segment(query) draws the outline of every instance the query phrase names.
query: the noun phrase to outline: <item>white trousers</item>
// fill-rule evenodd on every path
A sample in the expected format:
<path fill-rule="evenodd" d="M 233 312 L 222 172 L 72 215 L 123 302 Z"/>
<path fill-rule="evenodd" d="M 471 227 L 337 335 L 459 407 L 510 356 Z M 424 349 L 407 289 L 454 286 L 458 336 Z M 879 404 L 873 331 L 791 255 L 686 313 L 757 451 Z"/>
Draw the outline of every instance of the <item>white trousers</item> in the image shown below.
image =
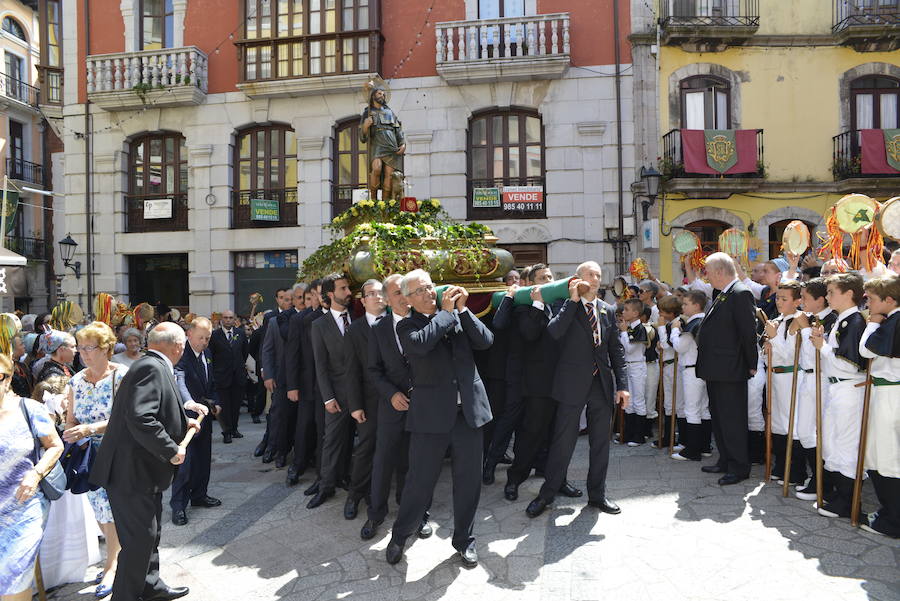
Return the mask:
<path fill-rule="evenodd" d="M 900 386 L 873 386 L 870 400 L 869 417 L 867 432 L 865 460 L 865 467 L 879 472 L 883 477 L 900 478 Z"/>
<path fill-rule="evenodd" d="M 685 418 L 689 424 L 700 425 L 701 421 L 710 419 L 708 394 L 705 381 L 696 377 L 694 367 L 689 367 L 683 369 L 679 375 L 682 383 L 680 393 L 683 400 Z"/>
<path fill-rule="evenodd" d="M 646 363 L 643 361 L 629 362 L 626 365 L 630 396 L 630 401 L 628 406 L 624 411 L 629 414 L 637 414 L 641 416 L 646 416 L 647 409 L 644 396 L 645 382 L 647 375 Z"/>
<path fill-rule="evenodd" d="M 648 416 L 657 414 L 657 398 L 659 386 L 659 361 L 653 362 L 646 363 L 646 376 L 644 392 L 644 397 Z"/>
<path fill-rule="evenodd" d="M 763 361 L 760 359 L 757 366 L 757 372 L 752 378 L 748 380 L 748 430 L 756 432 L 764 432 L 765 428 L 765 418 L 763 411 L 764 394 L 767 374 Z"/>
<path fill-rule="evenodd" d="M 826 470 L 839 472 L 849 478 L 855 478 L 858 455 L 864 388 L 854 386 L 859 380 L 850 380 L 831 384 L 827 401 L 823 409 L 823 447 L 822 451 Z"/>
<path fill-rule="evenodd" d="M 674 378 L 674 363 L 672 364 L 664 365 L 663 376 L 665 414 L 670 417 L 672 413 L 673 392 L 674 390 L 673 382 Z M 685 418 L 684 407 L 685 403 L 682 391 L 682 382 L 681 373 L 679 373 L 678 386 L 678 393 L 675 399 L 676 407 L 676 418 Z"/>
<path fill-rule="evenodd" d="M 793 383 L 793 373 L 773 373 L 772 377 L 773 385 L 772 430 L 773 434 L 786 435 L 787 433 L 790 411 L 791 394 Z M 797 406 L 799 406 L 800 391 L 804 388 L 806 374 L 802 371 L 798 374 L 797 389 Z M 794 427 L 793 434 L 794 440 L 799 439 L 797 423 L 798 413 L 795 406 Z"/>

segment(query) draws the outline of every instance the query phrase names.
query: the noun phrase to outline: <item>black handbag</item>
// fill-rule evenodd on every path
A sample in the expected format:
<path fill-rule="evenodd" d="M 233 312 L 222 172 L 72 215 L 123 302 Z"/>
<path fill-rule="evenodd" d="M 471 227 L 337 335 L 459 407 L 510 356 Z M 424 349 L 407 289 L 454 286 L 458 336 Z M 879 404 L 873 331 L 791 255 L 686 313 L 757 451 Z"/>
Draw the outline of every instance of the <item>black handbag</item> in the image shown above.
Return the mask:
<path fill-rule="evenodd" d="M 66 475 L 58 459 L 54 464 L 51 470 L 48 471 L 39 482 L 40 488 L 46 498 L 50 501 L 59 499 L 64 493 L 66 489 Z M 40 440 L 34 431 L 30 415 L 26 406 L 25 398 L 20 400 L 20 406 L 25 418 L 34 441 L 34 460 L 33 462 L 36 466 L 40 459 L 42 446 Z"/>
<path fill-rule="evenodd" d="M 74 494 L 81 494 L 101 488 L 89 482 L 89 475 L 100 443 L 89 438 L 84 445 L 77 442 L 67 443 L 60 461 L 66 477 L 66 488 Z"/>

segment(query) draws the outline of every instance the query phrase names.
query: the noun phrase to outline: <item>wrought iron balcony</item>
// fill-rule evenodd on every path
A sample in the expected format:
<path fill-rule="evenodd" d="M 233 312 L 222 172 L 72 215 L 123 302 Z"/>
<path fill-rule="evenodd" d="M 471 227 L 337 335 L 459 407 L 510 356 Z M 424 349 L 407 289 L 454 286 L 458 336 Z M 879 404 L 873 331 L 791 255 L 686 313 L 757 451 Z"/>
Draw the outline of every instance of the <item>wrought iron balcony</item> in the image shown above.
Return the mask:
<path fill-rule="evenodd" d="M 833 0 L 833 33 L 839 43 L 851 46 L 858 51 L 891 51 L 900 48 L 900 0 Z"/>
<path fill-rule="evenodd" d="M 38 88 L 9 75 L 4 74 L 0 79 L 0 91 L 3 97 L 10 99 L 22 104 L 32 107 L 36 107 L 39 103 L 40 93 Z"/>
<path fill-rule="evenodd" d="M 9 178 L 39 185 L 43 185 L 43 174 L 41 165 L 20 159 L 8 157 L 6 163 L 6 173 Z"/>
<path fill-rule="evenodd" d="M 156 196 L 149 195 L 145 196 L 125 195 L 126 214 L 125 233 L 167 232 L 188 230 L 188 211 L 187 194 L 176 194 L 178 195 Z M 155 215 L 144 202 L 165 199 L 171 200 L 171 211 L 169 217 Z"/>
<path fill-rule="evenodd" d="M 296 188 L 287 189 L 248 191 L 234 192 L 232 202 L 232 228 L 238 229 L 251 228 L 286 227 L 294 227 L 298 225 L 298 192 Z M 255 216 L 252 200 L 268 200 L 277 202 L 278 208 L 278 219 L 264 218 L 258 212 Z"/>
<path fill-rule="evenodd" d="M 570 13 L 554 13 L 531 16 L 436 23 L 436 67 L 439 74 L 450 84 L 458 84 L 560 78 L 571 63 L 570 52 Z"/>
<path fill-rule="evenodd" d="M 887 149 L 875 144 L 870 148 L 878 156 L 864 157 L 863 133 L 859 130 L 850 130 L 833 137 L 833 159 L 832 170 L 835 181 L 839 181 L 858 178 L 900 178 L 900 170 L 894 169 L 887 161 Z M 892 146 L 897 156 L 900 157 L 900 148 Z M 874 132 L 880 132 L 883 130 L 867 130 Z"/>
<path fill-rule="evenodd" d="M 45 239 L 38 238 L 15 236 L 7 236 L 6 241 L 6 248 L 29 259 L 40 260 L 50 260 L 52 248 Z"/>
<path fill-rule="evenodd" d="M 665 179 L 665 190 L 672 192 L 681 192 L 690 197 L 705 195 L 726 198 L 732 194 L 754 190 L 765 179 L 764 154 L 764 138 L 762 129 L 756 130 L 756 143 L 755 170 L 747 173 L 722 174 L 716 173 L 701 173 L 686 171 L 681 130 L 676 128 L 664 135 L 662 140 L 663 150 L 662 162 L 658 168 Z"/>
<path fill-rule="evenodd" d="M 704 51 L 720 51 L 729 46 L 743 44 L 757 32 L 760 23 L 759 0 L 661 0 L 659 21 L 662 34 L 662 43 L 681 45 L 689 50 Z"/>
<path fill-rule="evenodd" d="M 100 107 L 111 111 L 137 109 L 150 105 L 158 108 L 201 104 L 207 94 L 207 55 L 197 48 L 189 45 L 188 47 L 89 56 L 87 60 L 87 91 L 89 99 Z"/>

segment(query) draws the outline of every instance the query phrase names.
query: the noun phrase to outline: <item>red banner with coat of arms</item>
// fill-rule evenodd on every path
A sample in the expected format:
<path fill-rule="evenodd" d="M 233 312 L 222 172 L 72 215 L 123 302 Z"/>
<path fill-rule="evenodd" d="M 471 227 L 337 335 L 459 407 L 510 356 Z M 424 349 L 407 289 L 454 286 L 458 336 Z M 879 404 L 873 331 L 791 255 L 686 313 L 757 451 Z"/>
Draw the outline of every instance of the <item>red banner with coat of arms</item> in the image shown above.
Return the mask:
<path fill-rule="evenodd" d="M 757 163 L 757 130 L 697 130 L 681 129 L 681 140 L 685 173 L 717 175 L 748 173 L 756 173 L 759 169 Z"/>
<path fill-rule="evenodd" d="M 860 133 L 861 161 L 861 173 L 866 174 L 895 174 L 900 173 L 900 130 L 896 129 L 862 129 Z"/>

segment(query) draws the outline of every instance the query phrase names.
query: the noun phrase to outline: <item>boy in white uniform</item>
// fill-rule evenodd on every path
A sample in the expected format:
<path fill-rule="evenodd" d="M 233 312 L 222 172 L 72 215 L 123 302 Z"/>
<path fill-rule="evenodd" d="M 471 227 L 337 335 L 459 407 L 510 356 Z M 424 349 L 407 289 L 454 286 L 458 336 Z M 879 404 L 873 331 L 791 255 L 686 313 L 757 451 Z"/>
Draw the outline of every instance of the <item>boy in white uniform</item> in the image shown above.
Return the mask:
<path fill-rule="evenodd" d="M 695 366 L 698 352 L 695 334 L 705 315 L 703 311 L 707 301 L 706 293 L 698 290 L 691 290 L 684 298 L 682 306 L 683 315 L 672 324 L 670 342 L 679 356 L 679 379 L 681 383 L 679 398 L 683 400 L 686 422 L 682 443 L 685 447 L 672 455 L 672 459 L 683 460 L 700 461 L 701 457 L 711 455 L 711 439 L 712 431 L 706 383 L 695 375 Z"/>
<path fill-rule="evenodd" d="M 675 353 L 675 349 L 670 342 L 673 321 L 682 313 L 681 302 L 674 294 L 662 299 L 659 304 L 660 320 L 657 330 L 663 361 L 663 394 L 664 418 L 665 422 L 661 447 L 667 447 L 670 439 L 670 429 L 673 425 L 672 413 Z M 675 419 L 677 435 L 674 452 L 680 451 L 683 447 L 680 443 L 680 439 L 685 436 L 684 399 L 680 391 L 682 380 L 678 379 L 679 394 L 675 397 L 676 411 Z"/>
<path fill-rule="evenodd" d="M 640 319 L 644 306 L 640 299 L 632 298 L 625 301 L 622 312 L 622 318 L 620 324 L 620 339 L 624 349 L 629 389 L 632 393 L 630 402 L 625 409 L 624 440 L 630 447 L 638 446 L 645 443 L 645 423 L 647 410 L 644 395 L 644 386 L 647 375 L 645 357 L 645 352 L 648 342 L 647 332 Z"/>

